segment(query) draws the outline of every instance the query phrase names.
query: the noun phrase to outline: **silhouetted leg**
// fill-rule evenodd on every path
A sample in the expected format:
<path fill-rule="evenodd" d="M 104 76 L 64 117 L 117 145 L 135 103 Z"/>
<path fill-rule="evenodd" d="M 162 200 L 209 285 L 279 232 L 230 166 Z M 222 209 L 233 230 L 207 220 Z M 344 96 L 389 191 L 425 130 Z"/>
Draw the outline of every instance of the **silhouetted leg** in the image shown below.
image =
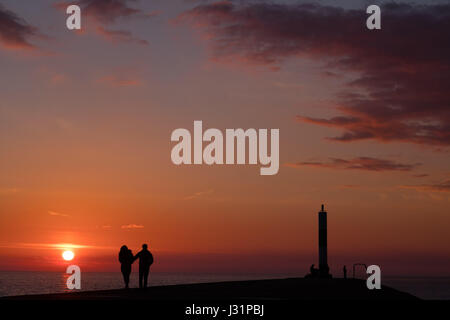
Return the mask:
<path fill-rule="evenodd" d="M 148 287 L 147 286 L 148 280 L 149 271 L 149 267 L 147 267 L 146 269 L 145 267 L 143 278 L 144 276 L 144 288 Z"/>
<path fill-rule="evenodd" d="M 144 270 L 141 268 L 139 268 L 139 288 L 142 288 L 144 273 Z"/>
<path fill-rule="evenodd" d="M 123 278 L 125 285 L 126 287 L 127 285 L 126 273 L 122 271 Z"/>
<path fill-rule="evenodd" d="M 129 288 L 129 284 L 130 274 L 128 271 L 125 275 L 124 273 L 124 277 L 126 288 Z"/>
<path fill-rule="evenodd" d="M 128 288 L 129 284 L 130 275 L 131 271 L 131 267 L 126 265 L 122 265 L 121 268 L 121 270 L 123 277 L 125 285 L 125 288 Z"/>

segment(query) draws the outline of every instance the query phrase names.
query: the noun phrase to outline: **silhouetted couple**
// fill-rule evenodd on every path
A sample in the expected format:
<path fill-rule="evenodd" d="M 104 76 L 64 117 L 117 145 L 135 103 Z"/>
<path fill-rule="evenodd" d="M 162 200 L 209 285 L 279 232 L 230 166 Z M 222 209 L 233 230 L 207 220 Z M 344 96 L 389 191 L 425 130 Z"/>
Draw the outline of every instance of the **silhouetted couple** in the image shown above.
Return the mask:
<path fill-rule="evenodd" d="M 129 288 L 129 282 L 131 271 L 131 265 L 135 260 L 139 259 L 139 288 L 145 288 L 147 287 L 149 271 L 150 267 L 153 262 L 153 256 L 149 250 L 147 244 L 142 244 L 142 250 L 133 257 L 132 251 L 125 245 L 122 246 L 119 253 L 119 260 L 121 264 L 121 270 L 125 284 L 125 288 Z"/>

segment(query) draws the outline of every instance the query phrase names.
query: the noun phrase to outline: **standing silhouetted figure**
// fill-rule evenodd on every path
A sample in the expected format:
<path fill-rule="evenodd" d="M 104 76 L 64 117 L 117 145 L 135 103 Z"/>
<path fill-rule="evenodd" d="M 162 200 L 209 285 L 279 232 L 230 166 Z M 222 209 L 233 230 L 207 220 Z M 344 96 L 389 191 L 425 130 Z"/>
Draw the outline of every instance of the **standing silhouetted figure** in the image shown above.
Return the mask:
<path fill-rule="evenodd" d="M 344 279 L 347 279 L 347 269 L 345 265 L 344 265 L 343 269 Z"/>
<path fill-rule="evenodd" d="M 132 264 L 134 260 L 133 257 L 132 251 L 128 249 L 127 245 L 123 245 L 120 250 L 119 255 L 119 261 L 121 264 L 121 270 L 123 277 L 125 285 L 125 289 L 129 287 L 129 282 Z"/>
<path fill-rule="evenodd" d="M 151 253 L 148 249 L 147 243 L 142 245 L 142 250 L 135 255 L 134 260 L 139 259 L 139 288 L 143 288 L 142 287 L 146 288 L 147 286 L 149 271 L 150 266 L 153 262 L 153 257 Z"/>

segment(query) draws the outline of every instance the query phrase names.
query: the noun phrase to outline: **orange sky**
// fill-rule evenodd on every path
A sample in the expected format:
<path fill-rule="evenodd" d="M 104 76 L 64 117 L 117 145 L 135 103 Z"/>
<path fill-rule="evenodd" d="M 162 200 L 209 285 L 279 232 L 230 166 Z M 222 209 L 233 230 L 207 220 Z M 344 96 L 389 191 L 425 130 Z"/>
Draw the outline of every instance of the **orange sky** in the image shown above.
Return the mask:
<path fill-rule="evenodd" d="M 339 134 L 340 127 L 315 125 L 314 121 L 299 121 L 298 115 L 314 118 L 330 118 L 340 115 L 339 94 L 359 74 L 356 69 L 337 77 L 324 75 L 324 64 L 330 58 L 310 57 L 311 53 L 280 56 L 276 66 L 233 52 L 227 57 L 215 56 L 212 41 L 218 31 L 210 30 L 209 39 L 201 28 L 207 21 L 182 26 L 173 21 L 195 4 L 170 5 L 163 1 L 136 4 L 141 12 L 161 12 L 148 18 L 90 17 L 84 34 L 64 30 L 65 15 L 48 3 L 30 4 L 36 11 L 8 0 L 4 7 L 38 30 L 40 37 L 15 24 L 20 39 L 13 43 L 0 31 L 0 175 L 0 270 L 65 270 L 61 255 L 67 244 L 75 245 L 76 262 L 85 271 L 118 271 L 117 254 L 121 245 L 126 244 L 136 253 L 142 243 L 147 242 L 155 256 L 154 271 L 203 272 L 306 273 L 310 265 L 317 262 L 317 212 L 323 202 L 328 212 L 329 260 L 332 272 L 340 272 L 342 265 L 358 262 L 380 265 L 386 274 L 449 275 L 450 265 L 450 201 L 448 183 L 450 178 L 448 147 L 447 143 L 381 137 L 344 142 L 326 139 Z M 259 176 L 259 166 L 174 166 L 170 159 L 170 133 L 177 128 L 193 129 L 193 120 L 202 120 L 205 128 L 280 128 L 280 170 L 276 176 Z M 111 38 L 95 31 L 96 24 L 129 32 L 129 38 Z M 353 88 L 355 94 L 363 89 Z"/>

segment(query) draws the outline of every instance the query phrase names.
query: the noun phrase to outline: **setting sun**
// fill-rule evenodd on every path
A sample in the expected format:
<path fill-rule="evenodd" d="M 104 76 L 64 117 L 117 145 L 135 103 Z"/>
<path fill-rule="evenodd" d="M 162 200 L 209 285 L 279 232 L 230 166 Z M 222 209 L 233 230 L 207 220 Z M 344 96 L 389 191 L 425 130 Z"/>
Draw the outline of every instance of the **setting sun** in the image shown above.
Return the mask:
<path fill-rule="evenodd" d="M 74 257 L 74 253 L 72 251 L 66 250 L 68 251 L 64 251 L 62 254 L 63 259 L 67 261 L 71 261 Z"/>

